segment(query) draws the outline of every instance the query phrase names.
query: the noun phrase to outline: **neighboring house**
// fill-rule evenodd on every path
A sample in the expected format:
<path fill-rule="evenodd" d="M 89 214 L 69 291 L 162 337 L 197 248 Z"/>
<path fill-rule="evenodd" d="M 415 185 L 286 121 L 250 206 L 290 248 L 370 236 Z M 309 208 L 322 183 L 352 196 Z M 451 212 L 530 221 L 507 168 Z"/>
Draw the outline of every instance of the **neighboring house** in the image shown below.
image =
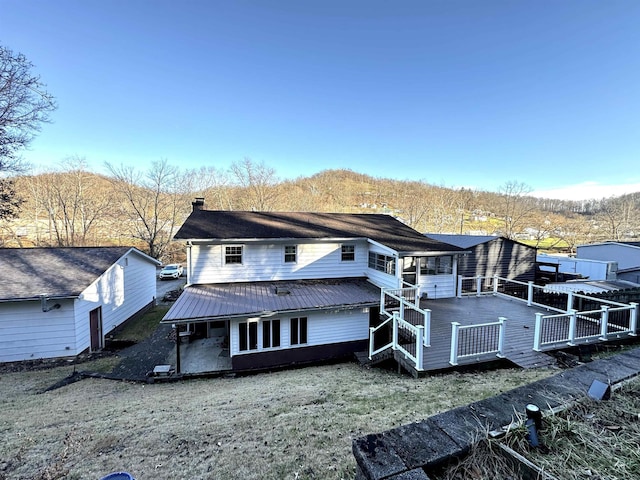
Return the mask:
<path fill-rule="evenodd" d="M 535 281 L 536 261 L 536 248 L 524 244 L 504 237 L 494 236 L 486 236 L 443 234 L 436 234 L 426 233 L 427 237 L 438 241 L 447 243 L 466 250 L 468 253 L 458 259 L 458 275 L 465 277 L 485 276 L 490 277 L 496 276 L 524 282 Z"/>
<path fill-rule="evenodd" d="M 457 258 L 462 249 L 429 239 L 389 215 L 357 214 L 210 211 L 203 210 L 203 199 L 194 202 L 194 210 L 174 237 L 187 245 L 187 287 L 162 321 L 205 337 L 222 337 L 229 349 L 232 370 L 249 370 L 329 359 L 368 349 L 369 328 L 379 322 L 380 288 L 401 288 L 403 281 L 419 285 L 423 295 L 437 291 L 440 296 L 455 296 Z"/>
<path fill-rule="evenodd" d="M 545 275 L 553 281 L 561 281 L 561 278 L 566 278 L 573 279 L 580 278 L 595 281 L 605 280 L 612 281 L 616 280 L 618 268 L 617 262 L 571 257 L 564 255 L 537 254 L 537 261 L 541 272 L 545 272 Z"/>
<path fill-rule="evenodd" d="M 580 259 L 587 259 L 616 262 L 618 269 L 616 278 L 619 280 L 625 280 L 636 283 L 640 283 L 640 242 L 604 242 L 577 246 L 576 257 Z"/>
<path fill-rule="evenodd" d="M 54 248 L 0 249 L 0 263 L 3 273 L 0 283 L 0 362 L 5 362 L 74 356 L 86 351 L 96 351 L 103 347 L 105 335 L 125 321 L 154 303 L 156 291 L 156 267 L 161 263 L 132 247 L 68 247 Z"/>

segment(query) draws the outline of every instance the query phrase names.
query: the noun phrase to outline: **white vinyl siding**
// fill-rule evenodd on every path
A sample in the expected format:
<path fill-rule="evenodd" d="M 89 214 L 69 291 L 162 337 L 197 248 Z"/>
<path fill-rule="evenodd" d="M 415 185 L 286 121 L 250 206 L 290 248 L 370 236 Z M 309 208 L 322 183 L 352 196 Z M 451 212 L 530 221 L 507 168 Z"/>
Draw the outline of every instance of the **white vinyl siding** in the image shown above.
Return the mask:
<path fill-rule="evenodd" d="M 367 266 L 367 245 L 365 241 L 349 242 L 355 246 L 355 261 L 341 261 L 343 243 L 329 242 L 296 243 L 296 262 L 284 262 L 284 244 L 260 242 L 244 243 L 242 264 L 225 265 L 223 259 L 225 245 L 195 245 L 191 248 L 190 283 L 195 284 L 284 280 L 330 278 L 364 277 Z"/>
<path fill-rule="evenodd" d="M 108 333 L 153 300 L 156 293 L 155 265 L 149 260 L 132 251 L 111 267 L 82 293 L 78 299 L 50 300 L 46 303 L 49 307 L 60 303 L 61 308 L 42 313 L 41 301 L 29 301 L 0 303 L 0 362 L 74 356 L 88 349 L 90 345 L 89 320 L 89 311 L 102 306 L 103 335 Z"/>
<path fill-rule="evenodd" d="M 312 346 L 361 340 L 367 339 L 369 335 L 369 312 L 361 309 L 356 309 L 330 313 L 321 312 L 293 314 L 286 316 L 279 316 L 280 322 L 280 334 L 281 344 L 279 349 L 300 348 Z M 307 343 L 303 345 L 290 345 L 290 318 L 307 317 Z M 251 350 L 240 352 L 239 347 L 239 320 L 233 320 L 231 326 L 230 352 L 232 356 L 247 353 L 256 353 L 263 350 L 262 341 L 262 321 L 258 328 L 258 350 Z"/>
<path fill-rule="evenodd" d="M 43 312 L 40 300 L 24 302 L 0 303 L 0 362 L 7 362 L 69 356 L 76 355 L 75 330 L 72 300 L 49 300 L 48 305 L 50 307 L 56 304 L 60 304 L 61 308 Z"/>
<path fill-rule="evenodd" d="M 106 335 L 149 303 L 154 300 L 156 293 L 156 266 L 135 253 L 131 253 L 115 264 L 82 293 L 75 303 L 76 338 L 78 347 L 77 354 L 90 347 L 89 312 L 98 307 L 102 306 L 102 334 Z"/>
<path fill-rule="evenodd" d="M 618 269 L 623 270 L 640 266 L 640 247 L 615 243 L 583 245 L 577 247 L 577 252 L 576 257 L 579 259 L 587 259 L 605 261 L 614 261 L 618 263 Z"/>

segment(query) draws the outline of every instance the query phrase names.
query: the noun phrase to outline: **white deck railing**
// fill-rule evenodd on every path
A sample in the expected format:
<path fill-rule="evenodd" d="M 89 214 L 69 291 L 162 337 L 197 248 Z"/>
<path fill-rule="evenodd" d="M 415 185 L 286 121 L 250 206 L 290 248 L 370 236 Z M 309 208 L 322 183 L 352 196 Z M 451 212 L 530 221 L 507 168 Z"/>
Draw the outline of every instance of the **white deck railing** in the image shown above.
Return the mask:
<path fill-rule="evenodd" d="M 415 365 L 416 370 L 423 371 L 424 348 L 430 346 L 431 340 L 431 311 L 419 308 L 419 296 L 418 287 L 403 282 L 404 288 L 381 289 L 380 313 L 388 318 L 379 325 L 370 328 L 369 349 L 369 359 L 372 360 L 373 356 L 383 352 L 389 348 L 400 352 Z M 383 335 L 388 335 L 391 328 L 391 339 L 376 347 L 376 339 Z M 419 322 L 415 324 L 407 320 L 408 315 L 412 317 L 414 321 Z"/>
<path fill-rule="evenodd" d="M 452 322 L 452 332 L 450 356 L 450 364 L 454 366 L 464 363 L 470 363 L 487 359 L 487 357 L 495 357 L 502 358 L 504 351 L 505 327 L 506 318 L 500 317 L 497 322 L 486 323 L 475 325 L 466 325 L 464 326 L 457 322 Z"/>
<path fill-rule="evenodd" d="M 559 313 L 550 315 L 536 313 L 534 350 L 540 351 L 599 341 L 603 341 L 635 335 L 637 326 L 637 303 L 626 304 L 572 292 L 551 291 L 546 287 L 536 285 L 532 282 L 522 282 L 497 276 L 489 277 L 480 276 L 474 277 L 458 277 L 458 297 L 471 295 L 480 296 L 487 295 L 502 296 L 524 302 L 529 306 L 540 306 Z M 599 307 L 592 310 L 580 310 L 581 303 L 587 303 Z"/>

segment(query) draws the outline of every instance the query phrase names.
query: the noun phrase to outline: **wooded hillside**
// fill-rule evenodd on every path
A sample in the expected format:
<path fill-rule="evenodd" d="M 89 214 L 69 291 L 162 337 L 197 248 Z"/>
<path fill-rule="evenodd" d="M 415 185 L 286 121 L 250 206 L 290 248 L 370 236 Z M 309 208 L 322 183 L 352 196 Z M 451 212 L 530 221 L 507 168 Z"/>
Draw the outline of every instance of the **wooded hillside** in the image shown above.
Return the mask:
<path fill-rule="evenodd" d="M 273 211 L 305 211 L 392 214 L 420 232 L 501 235 L 529 243 L 540 248 L 573 250 L 576 245 L 595 241 L 636 239 L 639 231 L 640 193 L 607 199 L 584 201 L 567 201 L 529 197 L 530 187 L 518 181 L 508 182 L 496 192 L 446 188 L 423 181 L 398 180 L 374 177 L 348 170 L 326 170 L 309 177 L 281 181 L 273 169 L 264 164 L 247 159 L 232 165 L 227 171 L 208 166 L 197 170 L 185 170 L 161 160 L 145 171 L 128 166 L 110 167 L 108 177 L 88 172 L 82 159 L 70 159 L 64 168 L 34 175 L 24 175 L 13 178 L 16 192 L 23 201 L 17 217 L 1 220 L 0 225 L 0 245 L 7 247 L 57 246 L 135 245 L 156 258 L 167 261 L 182 254 L 182 246 L 172 244 L 171 238 L 191 211 L 191 203 L 195 197 L 204 197 L 206 209 Z"/>

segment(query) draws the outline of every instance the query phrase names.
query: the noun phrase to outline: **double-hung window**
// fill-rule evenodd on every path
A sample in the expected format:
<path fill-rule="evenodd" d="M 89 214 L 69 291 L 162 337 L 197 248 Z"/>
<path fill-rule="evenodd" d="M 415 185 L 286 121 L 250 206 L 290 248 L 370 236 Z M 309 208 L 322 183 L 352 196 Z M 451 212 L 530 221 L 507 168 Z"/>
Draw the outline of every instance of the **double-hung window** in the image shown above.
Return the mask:
<path fill-rule="evenodd" d="M 224 264 L 242 264 L 243 250 L 243 246 L 239 245 L 233 246 L 225 246 L 224 255 Z"/>
<path fill-rule="evenodd" d="M 295 245 L 285 245 L 284 248 L 284 262 L 287 263 L 296 263 L 297 259 L 297 246 Z"/>
<path fill-rule="evenodd" d="M 297 318 L 291 318 L 290 323 L 290 345 L 300 345 L 308 343 L 307 336 L 307 317 L 299 317 Z"/>
<path fill-rule="evenodd" d="M 353 245 L 342 245 L 341 248 L 341 261 L 354 261 L 355 259 L 355 246 Z"/>

